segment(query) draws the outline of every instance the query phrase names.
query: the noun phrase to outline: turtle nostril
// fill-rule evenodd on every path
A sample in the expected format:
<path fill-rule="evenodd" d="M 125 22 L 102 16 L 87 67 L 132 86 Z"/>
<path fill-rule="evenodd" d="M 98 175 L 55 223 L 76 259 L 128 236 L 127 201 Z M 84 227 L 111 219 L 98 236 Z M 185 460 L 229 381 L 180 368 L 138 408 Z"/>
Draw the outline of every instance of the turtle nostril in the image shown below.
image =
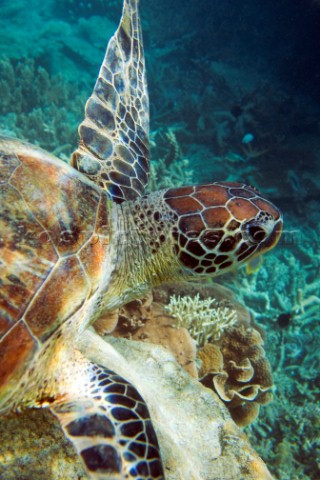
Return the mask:
<path fill-rule="evenodd" d="M 247 232 L 249 236 L 249 239 L 254 243 L 259 243 L 263 241 L 266 237 L 267 235 L 267 231 L 266 233 L 265 229 L 258 225 L 252 224 L 254 225 L 249 225 L 247 228 Z"/>

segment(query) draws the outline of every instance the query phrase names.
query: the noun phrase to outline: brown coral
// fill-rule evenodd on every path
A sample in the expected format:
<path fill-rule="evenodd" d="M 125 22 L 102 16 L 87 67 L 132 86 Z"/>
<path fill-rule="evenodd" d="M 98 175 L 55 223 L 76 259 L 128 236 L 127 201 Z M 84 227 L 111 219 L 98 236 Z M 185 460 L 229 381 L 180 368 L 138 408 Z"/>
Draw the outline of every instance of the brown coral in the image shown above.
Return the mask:
<path fill-rule="evenodd" d="M 240 325 L 225 332 L 219 344 L 207 344 L 199 351 L 198 355 L 202 362 L 199 374 L 202 378 L 202 383 L 215 391 L 226 404 L 235 422 L 240 426 L 245 426 L 252 422 L 259 414 L 260 405 L 268 403 L 272 400 L 271 390 L 273 382 L 269 363 L 265 356 L 265 352 L 263 348 L 263 341 L 260 334 L 255 328 Z"/>
<path fill-rule="evenodd" d="M 195 343 L 185 328 L 176 328 L 174 319 L 165 312 L 164 305 L 152 301 L 152 294 L 140 300 L 136 300 L 129 303 L 120 308 L 120 310 L 106 313 L 97 320 L 94 325 L 97 332 L 101 334 L 110 333 L 116 337 L 128 338 L 132 340 L 147 342 L 163 346 L 173 354 L 179 364 L 194 378 L 198 378 L 195 360 L 196 358 L 196 350 Z"/>

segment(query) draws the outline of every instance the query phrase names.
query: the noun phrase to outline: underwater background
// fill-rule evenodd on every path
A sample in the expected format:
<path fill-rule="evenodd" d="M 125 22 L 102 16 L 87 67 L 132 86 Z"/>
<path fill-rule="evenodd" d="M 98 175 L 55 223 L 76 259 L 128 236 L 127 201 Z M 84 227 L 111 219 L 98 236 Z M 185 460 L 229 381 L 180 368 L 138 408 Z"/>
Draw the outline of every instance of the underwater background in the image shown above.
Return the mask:
<path fill-rule="evenodd" d="M 265 332 L 265 350 L 272 367 L 274 384 L 274 400 L 262 408 L 258 419 L 245 429 L 253 444 L 277 479 L 285 480 L 320 479 L 319 400 L 320 278 L 320 1 L 312 0 L 289 1 L 235 0 L 141 0 L 141 13 L 143 26 L 151 110 L 151 145 L 152 167 L 151 189 L 219 180 L 238 180 L 257 187 L 282 209 L 286 228 L 279 245 L 260 262 L 218 279 L 219 283 L 233 289 L 238 299 L 249 308 L 256 322 Z M 83 117 L 84 104 L 92 89 L 109 38 L 116 29 L 122 6 L 121 0 L 93 0 L 89 2 L 68 0 L 0 0 L 0 133 L 13 135 L 39 145 L 66 161 L 77 144 L 77 126 Z"/>

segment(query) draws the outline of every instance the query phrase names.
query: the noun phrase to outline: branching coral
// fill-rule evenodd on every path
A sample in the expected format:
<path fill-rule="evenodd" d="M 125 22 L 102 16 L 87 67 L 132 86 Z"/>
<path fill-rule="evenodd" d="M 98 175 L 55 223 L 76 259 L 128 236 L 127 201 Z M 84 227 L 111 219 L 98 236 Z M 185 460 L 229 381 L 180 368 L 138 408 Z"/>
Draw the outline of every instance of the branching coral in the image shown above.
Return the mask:
<path fill-rule="evenodd" d="M 187 329 L 192 337 L 195 339 L 199 347 L 210 341 L 216 341 L 220 339 L 226 329 L 228 329 L 237 322 L 237 313 L 234 309 L 220 305 L 214 298 L 200 299 L 199 294 L 193 297 L 186 296 L 177 296 L 173 295 L 170 299 L 170 303 L 166 307 L 167 312 L 177 319 L 177 327 L 183 327 Z"/>
<path fill-rule="evenodd" d="M 305 480 L 318 479 L 320 472 L 319 460 L 320 456 L 320 441 L 318 433 L 319 429 L 320 410 L 314 401 L 314 396 L 312 400 L 295 393 L 296 402 L 292 402 L 288 393 L 284 394 L 280 391 L 271 404 L 261 410 L 258 421 L 251 425 L 247 430 L 250 439 L 254 442 L 261 454 L 268 457 L 268 463 L 272 472 L 277 478 L 287 480 Z M 282 384 L 288 383 L 288 379 L 283 375 L 281 379 Z M 302 406 L 299 400 L 303 398 Z"/>
<path fill-rule="evenodd" d="M 66 81 L 59 75 L 51 76 L 43 67 L 37 66 L 32 59 L 17 62 L 3 57 L 0 61 L 0 89 L 2 93 L 0 101 L 0 130 L 5 133 L 13 135 L 40 145 L 53 153 L 57 148 L 56 153 L 70 153 L 75 145 L 77 137 L 77 125 L 81 117 L 85 99 L 82 95 L 79 87 Z"/>

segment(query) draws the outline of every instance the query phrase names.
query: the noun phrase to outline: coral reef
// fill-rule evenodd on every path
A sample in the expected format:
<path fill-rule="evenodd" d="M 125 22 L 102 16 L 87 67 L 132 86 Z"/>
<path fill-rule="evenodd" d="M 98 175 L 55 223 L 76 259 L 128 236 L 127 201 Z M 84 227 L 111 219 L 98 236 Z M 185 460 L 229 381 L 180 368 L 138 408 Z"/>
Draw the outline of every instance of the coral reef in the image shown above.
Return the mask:
<path fill-rule="evenodd" d="M 237 327 L 226 330 L 219 341 L 205 344 L 197 353 L 202 363 L 197 365 L 197 375 L 205 379 L 204 383 L 222 398 L 236 423 L 245 426 L 251 440 L 270 467 L 275 476 L 284 480 L 302 480 L 317 479 L 319 470 L 317 460 L 320 450 L 317 432 L 319 423 L 319 409 L 314 407 L 314 400 L 318 393 L 316 382 L 318 375 L 319 303 L 319 286 L 317 270 L 301 269 L 300 259 L 315 258 L 313 248 L 304 237 L 297 247 L 298 252 L 304 251 L 303 257 L 296 252 L 294 262 L 288 262 L 287 271 L 281 273 L 275 269 L 283 269 L 290 256 L 290 249 L 279 249 L 278 253 L 266 257 L 259 271 L 249 276 L 243 271 L 236 279 L 230 274 L 228 282 L 234 289 L 241 302 L 237 302 L 233 293 L 220 284 L 168 284 L 153 290 L 153 300 L 164 310 L 164 305 L 168 305 L 172 296 L 185 296 L 193 298 L 199 295 L 200 300 L 216 298 L 219 303 L 237 311 Z M 277 291 L 283 299 L 288 298 L 287 310 L 295 312 L 287 327 L 280 328 L 276 319 L 283 310 L 275 297 L 258 292 L 272 286 L 265 285 L 266 280 L 277 283 Z M 141 322 L 147 325 L 149 314 L 140 305 L 123 316 L 124 323 L 138 333 Z M 141 331 L 135 338 L 148 343 L 148 337 Z M 242 306 L 243 297 L 252 308 L 252 313 Z M 302 292 L 294 294 L 298 277 Z M 174 319 L 167 317 L 167 324 L 174 325 Z M 254 317 L 258 318 L 260 326 L 253 322 Z M 297 246 L 291 245 L 294 253 Z M 260 329 L 263 324 L 266 334 Z M 293 268 L 293 276 L 288 272 Z"/>
<path fill-rule="evenodd" d="M 226 279 L 239 300 L 250 306 L 252 314 L 267 333 L 265 340 L 265 349 L 271 364 L 274 379 L 273 402 L 261 410 L 258 419 L 248 429 L 249 435 L 257 444 L 257 448 L 267 461 L 276 477 L 285 480 L 305 480 L 318 478 L 320 473 L 319 466 L 316 459 L 319 454 L 320 444 L 317 435 L 319 412 L 314 403 L 319 394 L 317 383 L 319 377 L 320 299 L 319 265 L 319 213 L 310 211 L 309 225 L 303 225 L 293 218 L 287 220 L 287 229 L 277 250 L 270 255 L 266 256 L 260 270 L 248 276 L 243 269 L 236 278 L 231 276 Z M 286 322 L 282 323 L 280 318 L 285 318 Z"/>
<path fill-rule="evenodd" d="M 268 404 L 273 398 L 272 391 L 273 383 L 270 364 L 266 357 L 262 336 L 264 332 L 255 324 L 247 310 L 240 304 L 236 302 L 232 293 L 227 289 L 216 284 L 202 286 L 194 285 L 179 285 L 168 284 L 155 290 L 155 297 L 167 303 L 165 309 L 177 319 L 177 326 L 183 326 L 187 328 L 191 336 L 196 340 L 198 349 L 197 357 L 200 361 L 198 375 L 205 386 L 214 390 L 225 403 L 233 419 L 239 426 L 243 427 L 253 422 L 259 414 L 260 406 Z M 170 296 L 166 295 L 165 291 L 170 292 Z M 219 301 L 215 300 L 214 296 L 219 297 Z"/>
<path fill-rule="evenodd" d="M 203 385 L 216 392 L 228 409 L 234 421 L 242 427 L 254 421 L 259 414 L 260 406 L 269 403 L 272 399 L 271 389 L 273 385 L 269 363 L 265 355 L 262 338 L 246 309 L 235 301 L 231 291 L 216 284 L 202 286 L 195 284 L 169 284 L 157 288 L 146 298 L 134 301 L 122 307 L 119 311 L 110 313 L 97 320 L 95 327 L 100 333 L 108 331 L 114 336 L 161 345 L 173 355 L 181 366 L 194 378 L 200 378 Z M 219 297 L 218 302 L 213 296 Z"/>

